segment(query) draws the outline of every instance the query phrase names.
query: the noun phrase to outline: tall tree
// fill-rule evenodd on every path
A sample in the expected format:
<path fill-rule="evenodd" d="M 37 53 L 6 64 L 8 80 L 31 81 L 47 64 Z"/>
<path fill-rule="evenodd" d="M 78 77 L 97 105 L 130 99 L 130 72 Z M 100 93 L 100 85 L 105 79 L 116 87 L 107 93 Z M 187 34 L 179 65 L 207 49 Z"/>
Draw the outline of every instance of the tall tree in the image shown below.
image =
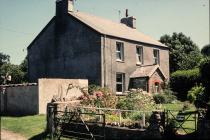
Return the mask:
<path fill-rule="evenodd" d="M 1 84 L 3 84 L 4 80 L 5 77 L 3 76 L 7 76 L 10 75 L 11 77 L 11 81 L 7 81 L 7 83 L 16 84 L 22 83 L 24 81 L 23 76 L 24 78 L 24 74 L 21 70 L 19 66 L 20 65 L 9 64 L 11 63 L 7 63 L 3 64 L 0 68 L 0 73 L 3 78 L 1 78 L 0 83 Z"/>
<path fill-rule="evenodd" d="M 1 52 L 0 53 L 0 67 L 5 63 L 9 63 L 10 61 L 10 56 L 5 54 Z"/>
<path fill-rule="evenodd" d="M 173 33 L 173 35 L 172 36 L 168 35 L 165 35 L 161 36 L 160 41 L 162 43 L 168 46 L 170 51 L 169 53 L 170 63 L 170 71 L 171 73 L 176 71 L 179 70 L 186 70 L 195 68 L 199 63 L 201 59 L 201 54 L 199 49 L 197 45 L 188 37 L 182 33 Z"/>
<path fill-rule="evenodd" d="M 15 65 L 10 63 L 10 56 L 0 52 L 0 84 L 9 84 L 7 83 L 17 84 L 25 82 L 29 81 L 28 80 L 27 75 L 28 71 L 27 66 L 27 61 L 26 57 L 20 65 Z M 11 76 L 11 80 L 10 78 Z"/>
<path fill-rule="evenodd" d="M 20 65 L 19 65 L 21 70 L 24 74 L 23 79 L 24 82 L 28 82 L 28 64 L 27 55 L 25 58 Z"/>
<path fill-rule="evenodd" d="M 205 45 L 201 50 L 201 53 L 205 56 L 209 56 L 210 58 L 210 44 Z"/>

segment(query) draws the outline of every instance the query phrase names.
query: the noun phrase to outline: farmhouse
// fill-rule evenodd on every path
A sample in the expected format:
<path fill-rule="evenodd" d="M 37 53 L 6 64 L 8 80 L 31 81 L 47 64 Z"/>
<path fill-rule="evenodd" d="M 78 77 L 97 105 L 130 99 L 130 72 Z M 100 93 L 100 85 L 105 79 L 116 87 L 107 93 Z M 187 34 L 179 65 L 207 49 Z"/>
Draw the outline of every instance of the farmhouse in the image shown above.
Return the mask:
<path fill-rule="evenodd" d="M 168 47 L 152 38 L 136 30 L 136 20 L 133 16 L 129 16 L 126 10 L 126 16 L 122 18 L 120 23 L 115 22 L 99 17 L 94 16 L 89 14 L 73 10 L 73 5 L 72 0 L 56 0 L 56 14 L 32 42 L 28 47 L 28 56 L 29 78 L 30 82 L 36 82 L 40 78 L 58 78 L 81 79 L 88 79 L 90 84 L 95 84 L 104 87 L 109 87 L 115 94 L 122 94 L 130 88 L 140 88 L 151 93 L 157 92 L 161 89 L 160 84 L 169 78 L 169 51 Z"/>

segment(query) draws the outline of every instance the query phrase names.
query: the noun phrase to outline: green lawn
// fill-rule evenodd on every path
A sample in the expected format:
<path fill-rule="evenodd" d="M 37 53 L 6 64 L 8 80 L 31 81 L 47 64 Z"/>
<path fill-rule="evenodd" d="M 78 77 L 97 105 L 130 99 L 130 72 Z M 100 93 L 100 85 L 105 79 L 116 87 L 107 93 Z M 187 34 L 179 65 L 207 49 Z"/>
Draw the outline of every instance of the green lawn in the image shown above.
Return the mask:
<path fill-rule="evenodd" d="M 36 115 L 32 116 L 16 117 L 7 117 L 5 116 L 1 117 L 1 129 L 3 129 L 15 132 L 16 133 L 22 134 L 24 136 L 29 139 L 35 136 L 37 136 L 45 131 L 46 125 L 46 116 L 44 115 Z"/>
<path fill-rule="evenodd" d="M 168 104 L 162 104 L 164 109 L 169 110 L 182 110 L 184 105 L 184 102 L 180 102 L 178 101 L 177 103 L 173 103 L 172 105 L 172 103 Z M 195 106 L 192 104 L 188 104 L 188 106 L 187 110 L 196 110 Z"/>
<path fill-rule="evenodd" d="M 28 139 L 42 139 L 43 133 L 45 131 L 46 125 L 46 115 L 35 115 L 33 116 L 14 117 L 10 117 L 6 116 L 1 117 L 1 129 L 3 129 L 15 132 L 15 133 L 19 133 L 26 137 Z M 170 104 L 163 104 L 163 108 L 165 109 L 174 110 L 180 110 L 182 109 L 184 104 L 181 102 L 176 102 L 178 103 Z M 191 122 L 188 122 L 185 124 L 187 128 L 188 127 L 193 128 L 194 126 L 195 125 Z M 193 105 L 189 105 L 189 109 L 192 110 L 196 109 L 195 108 Z"/>

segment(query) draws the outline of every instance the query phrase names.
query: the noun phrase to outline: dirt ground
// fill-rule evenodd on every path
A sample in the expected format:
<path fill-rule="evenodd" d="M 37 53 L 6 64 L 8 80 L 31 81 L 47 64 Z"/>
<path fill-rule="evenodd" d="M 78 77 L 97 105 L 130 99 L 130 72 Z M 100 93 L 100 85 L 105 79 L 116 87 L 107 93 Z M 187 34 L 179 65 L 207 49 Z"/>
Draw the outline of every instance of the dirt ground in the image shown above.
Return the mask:
<path fill-rule="evenodd" d="M 23 136 L 21 135 L 7 130 L 1 129 L 1 138 L 0 139 L 3 140 L 28 140 Z"/>

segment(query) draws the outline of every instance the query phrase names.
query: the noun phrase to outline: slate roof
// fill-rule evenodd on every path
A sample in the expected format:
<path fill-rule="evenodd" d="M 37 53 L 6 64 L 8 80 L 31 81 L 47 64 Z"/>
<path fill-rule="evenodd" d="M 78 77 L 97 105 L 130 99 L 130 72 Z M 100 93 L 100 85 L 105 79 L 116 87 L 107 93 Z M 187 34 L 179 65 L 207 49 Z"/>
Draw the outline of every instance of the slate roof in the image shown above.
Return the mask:
<path fill-rule="evenodd" d="M 157 65 L 152 65 L 150 66 L 144 66 L 136 69 L 130 76 L 130 78 L 143 77 L 151 77 L 154 73 L 155 71 L 159 69 L 165 79 L 166 77 L 163 73 L 159 66 Z"/>
<path fill-rule="evenodd" d="M 105 19 L 100 17 L 95 16 L 81 12 L 69 12 L 69 14 L 84 23 L 98 32 L 102 34 L 108 35 L 116 37 L 122 38 L 139 42 L 141 42 L 154 45 L 166 47 L 165 45 L 154 39 L 140 32 L 136 29 L 131 28 L 125 25 L 125 24 L 114 22 L 110 20 Z"/>

